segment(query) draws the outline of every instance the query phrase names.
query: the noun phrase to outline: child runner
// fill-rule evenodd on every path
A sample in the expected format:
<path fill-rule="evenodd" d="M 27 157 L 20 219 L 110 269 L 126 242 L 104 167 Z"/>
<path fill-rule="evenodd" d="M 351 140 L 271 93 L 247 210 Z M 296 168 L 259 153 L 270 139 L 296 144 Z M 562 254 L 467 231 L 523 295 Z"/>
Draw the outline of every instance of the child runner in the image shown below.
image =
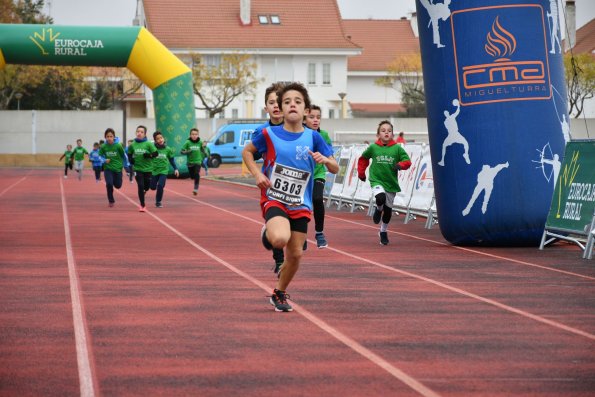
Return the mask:
<path fill-rule="evenodd" d="M 324 189 L 326 182 L 326 167 L 322 164 L 317 164 L 314 174 L 313 203 L 313 209 L 315 224 L 315 236 L 318 248 L 325 248 L 329 245 L 324 234 L 324 227 L 325 207 L 323 197 Z M 309 112 L 306 116 L 305 123 L 307 127 L 315 131 L 318 131 L 327 144 L 332 147 L 332 143 L 327 131 L 320 130 L 321 108 L 316 105 L 312 105 Z"/>
<path fill-rule="evenodd" d="M 183 145 L 181 149 L 181 154 L 187 155 L 187 165 L 190 176 L 194 182 L 193 194 L 197 196 L 200 180 L 200 170 L 205 154 L 202 143 L 199 137 L 199 130 L 196 128 L 191 128 L 188 140 Z"/>
<path fill-rule="evenodd" d="M 278 282 L 270 298 L 270 302 L 278 312 L 288 312 L 293 310 L 287 299 L 286 289 L 297 272 L 303 251 L 303 246 L 307 233 L 307 225 L 311 217 L 312 203 L 313 175 L 316 163 L 325 164 L 330 172 L 337 173 L 339 166 L 332 156 L 333 152 L 320 135 L 303 125 L 303 119 L 306 109 L 310 107 L 310 100 L 306 89 L 301 83 L 292 83 L 285 86 L 278 94 L 278 102 L 284 117 L 284 125 L 265 128 L 246 145 L 243 152 L 243 159 L 256 181 L 257 186 L 261 188 L 261 209 L 266 222 L 261 234 L 262 243 L 267 249 L 278 248 L 286 248 L 286 256 Z M 264 173 L 259 170 L 254 158 L 255 152 L 266 153 Z"/>
<path fill-rule="evenodd" d="M 152 164 L 153 158 L 159 154 L 153 143 L 148 141 L 146 137 L 146 127 L 142 125 L 139 125 L 136 130 L 136 137 L 127 150 L 129 158 L 133 164 L 136 173 L 135 177 L 137 184 L 138 195 L 140 204 L 139 212 L 146 212 L 145 201 L 145 194 L 150 188 L 150 182 L 152 174 Z"/>
<path fill-rule="evenodd" d="M 173 168 L 176 178 L 180 175 L 174 159 L 174 152 L 173 148 L 166 146 L 165 139 L 160 131 L 153 132 L 153 137 L 158 154 L 153 161 L 153 168 L 150 186 L 151 190 L 157 190 L 156 195 L 156 208 L 163 208 L 162 200 L 170 163 Z"/>
<path fill-rule="evenodd" d="M 84 164 L 84 159 L 85 153 L 88 157 L 89 153 L 82 145 L 82 139 L 77 139 L 77 145 L 74 149 L 72 153 L 72 158 L 74 161 L 74 168 L 77 173 L 78 171 L 78 177 L 79 181 L 82 180 L 82 176 Z"/>
<path fill-rule="evenodd" d="M 283 87 L 283 83 L 276 82 L 270 85 L 265 91 L 265 105 L 264 110 L 269 116 L 269 120 L 255 129 L 253 137 L 261 133 L 264 128 L 275 126 L 283 125 L 283 114 L 281 113 L 277 98 L 277 92 Z M 279 270 L 283 264 L 284 260 L 284 253 L 283 249 L 273 248 L 272 253 L 274 264 L 273 270 L 275 274 L 279 274 Z M 266 157 L 266 153 L 255 152 L 253 158 L 257 160 L 263 157 Z"/>
<path fill-rule="evenodd" d="M 59 159 L 60 162 L 63 158 L 64 160 L 64 166 L 65 164 L 64 171 L 64 179 L 68 179 L 68 169 L 72 170 L 73 169 L 72 158 L 72 145 L 68 144 L 66 147 L 66 150 L 63 154 Z"/>
<path fill-rule="evenodd" d="M 89 154 L 89 160 L 92 164 L 93 169 L 95 174 L 96 182 L 98 184 L 101 180 L 101 172 L 103 168 L 103 164 L 105 159 L 99 154 L 100 144 L 96 142 L 93 145 L 93 150 Z"/>
<path fill-rule="evenodd" d="M 373 217 L 374 224 L 379 224 L 382 219 L 379 232 L 380 240 L 380 244 L 385 245 L 389 243 L 387 231 L 392 214 L 392 205 L 394 201 L 396 192 L 400 192 L 397 174 L 399 170 L 407 170 L 411 165 L 411 161 L 405 150 L 398 144 L 394 141 L 393 126 L 389 121 L 385 120 L 379 123 L 377 130 L 377 141 L 369 146 L 358 160 L 358 176 L 360 180 L 365 181 L 366 179 L 365 171 L 372 158 L 372 163 L 370 167 L 369 176 L 370 183 L 376 200 L 376 207 Z"/>
<path fill-rule="evenodd" d="M 125 160 L 124 167 L 126 171 L 130 183 L 133 183 L 134 175 L 133 167 L 132 163 L 129 158 L 127 152 L 128 154 L 128 148 L 133 141 L 134 140 L 128 140 L 125 149 L 126 158 Z"/>
<path fill-rule="evenodd" d="M 207 142 L 203 142 L 203 149 L 205 156 L 204 160 L 203 158 L 202 166 L 204 167 L 205 171 L 205 175 L 208 176 L 208 162 L 210 158 L 210 150 L 207 145 Z"/>
<path fill-rule="evenodd" d="M 113 195 L 114 187 L 119 190 L 122 185 L 122 169 L 125 158 L 125 151 L 121 144 L 115 142 L 115 131 L 111 128 L 107 128 L 104 134 L 106 141 L 99 149 L 99 153 L 105 160 L 105 166 L 104 175 L 109 206 L 109 207 L 113 207 L 115 203 L 114 194 Z"/>

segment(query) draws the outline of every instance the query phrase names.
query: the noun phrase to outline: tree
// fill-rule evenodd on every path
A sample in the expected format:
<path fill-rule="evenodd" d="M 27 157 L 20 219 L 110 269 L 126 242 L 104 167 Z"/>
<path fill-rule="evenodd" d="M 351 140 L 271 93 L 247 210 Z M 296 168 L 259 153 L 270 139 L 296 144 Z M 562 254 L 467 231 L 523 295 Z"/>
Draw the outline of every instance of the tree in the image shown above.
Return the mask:
<path fill-rule="evenodd" d="M 423 87 L 423 75 L 421 63 L 421 57 L 419 53 L 411 53 L 397 56 L 394 60 L 390 62 L 387 68 L 387 76 L 382 77 L 375 80 L 375 84 L 380 86 L 392 88 L 401 93 L 402 102 L 406 105 L 406 117 L 422 117 L 426 115 L 425 102 L 425 93 Z"/>
<path fill-rule="evenodd" d="M 256 77 L 256 64 L 248 54 L 235 54 L 224 54 L 220 56 L 203 56 L 199 54 L 192 54 L 193 88 L 194 92 L 200 99 L 202 106 L 196 106 L 197 109 L 209 111 L 209 119 L 220 113 L 236 98 L 242 94 L 251 95 L 261 80 Z"/>
<path fill-rule="evenodd" d="M 595 60 L 591 54 L 586 53 L 575 55 L 568 53 L 564 55 L 565 77 L 568 93 L 569 114 L 574 115 L 575 119 L 581 115 L 584 109 L 584 102 L 588 99 L 593 98 L 595 94 Z"/>
<path fill-rule="evenodd" d="M 89 82 L 85 79 L 87 72 L 84 67 L 71 67 L 43 66 L 44 75 L 41 83 L 32 82 L 24 87 L 25 92 L 31 93 L 23 98 L 21 107 L 27 109 L 50 110 L 74 110 L 84 108 L 83 99 L 88 98 L 92 95 L 92 90 Z"/>
<path fill-rule="evenodd" d="M 41 13 L 44 7 L 45 0 L 18 0 L 14 5 L 15 11 L 19 18 L 19 22 L 25 24 L 52 24 L 54 19 Z"/>

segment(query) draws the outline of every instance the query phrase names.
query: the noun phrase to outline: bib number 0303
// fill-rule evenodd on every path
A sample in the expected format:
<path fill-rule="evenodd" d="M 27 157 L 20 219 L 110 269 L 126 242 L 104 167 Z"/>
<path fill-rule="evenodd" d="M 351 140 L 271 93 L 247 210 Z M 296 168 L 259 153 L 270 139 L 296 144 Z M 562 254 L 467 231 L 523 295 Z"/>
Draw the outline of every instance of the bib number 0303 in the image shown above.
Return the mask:
<path fill-rule="evenodd" d="M 301 205 L 304 201 L 304 196 L 310 176 L 310 172 L 303 170 L 276 163 L 271 174 L 271 186 L 267 192 L 267 196 L 272 199 L 276 200 L 289 205 Z"/>

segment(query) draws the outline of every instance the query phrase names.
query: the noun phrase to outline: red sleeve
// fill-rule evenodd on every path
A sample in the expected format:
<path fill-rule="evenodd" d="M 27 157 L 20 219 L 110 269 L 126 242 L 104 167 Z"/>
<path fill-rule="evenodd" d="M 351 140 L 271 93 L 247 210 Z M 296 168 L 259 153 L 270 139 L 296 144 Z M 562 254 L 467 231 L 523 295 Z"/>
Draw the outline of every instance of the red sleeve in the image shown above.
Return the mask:
<path fill-rule="evenodd" d="M 398 163 L 401 168 L 401 170 L 406 170 L 410 168 L 411 164 L 412 164 L 410 160 L 407 160 L 399 162 Z"/>
<path fill-rule="evenodd" d="M 358 177 L 362 178 L 365 177 L 365 171 L 369 164 L 370 160 L 368 158 L 364 158 L 363 156 L 358 159 L 357 171 L 358 169 Z"/>

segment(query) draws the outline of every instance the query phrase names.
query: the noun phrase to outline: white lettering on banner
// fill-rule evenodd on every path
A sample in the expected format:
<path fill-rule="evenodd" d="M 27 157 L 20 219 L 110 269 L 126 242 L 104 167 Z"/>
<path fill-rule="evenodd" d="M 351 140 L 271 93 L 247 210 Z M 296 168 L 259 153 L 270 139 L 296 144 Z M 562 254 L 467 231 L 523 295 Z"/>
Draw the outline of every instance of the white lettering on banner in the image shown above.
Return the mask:
<path fill-rule="evenodd" d="M 566 202 L 564 213 L 562 217 L 564 219 L 575 220 L 579 220 L 581 219 L 581 215 L 582 203 L 570 202 Z"/>
<path fill-rule="evenodd" d="M 54 42 L 54 47 L 55 55 L 76 56 L 87 56 L 85 49 L 90 48 L 104 48 L 102 40 L 76 39 L 56 39 Z"/>
<path fill-rule="evenodd" d="M 595 201 L 595 185 L 588 183 L 572 183 L 570 187 L 569 195 L 568 196 L 568 200 L 587 201 Z"/>

